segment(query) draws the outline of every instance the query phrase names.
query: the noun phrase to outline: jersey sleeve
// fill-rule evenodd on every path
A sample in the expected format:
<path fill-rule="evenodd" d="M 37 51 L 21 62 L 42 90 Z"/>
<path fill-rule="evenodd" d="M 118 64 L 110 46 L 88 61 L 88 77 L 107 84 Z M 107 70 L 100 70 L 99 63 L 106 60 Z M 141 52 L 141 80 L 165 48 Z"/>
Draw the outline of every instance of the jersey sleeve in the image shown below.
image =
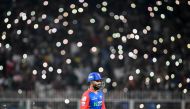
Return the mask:
<path fill-rule="evenodd" d="M 81 100 L 80 101 L 80 109 L 89 109 L 90 105 L 89 107 L 89 103 L 90 101 L 88 92 L 85 92 L 82 96 Z"/>

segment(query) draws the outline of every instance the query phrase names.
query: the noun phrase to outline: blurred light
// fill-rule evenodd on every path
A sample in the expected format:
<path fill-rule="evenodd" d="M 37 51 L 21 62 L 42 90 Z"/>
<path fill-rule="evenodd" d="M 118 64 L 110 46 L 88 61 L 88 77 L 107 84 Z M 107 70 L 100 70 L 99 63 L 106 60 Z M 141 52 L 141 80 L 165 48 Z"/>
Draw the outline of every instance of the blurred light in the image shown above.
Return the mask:
<path fill-rule="evenodd" d="M 104 70 L 103 66 L 102 68 L 101 66 L 98 70 L 99 72 L 103 72 Z"/>
<path fill-rule="evenodd" d="M 158 103 L 156 106 L 156 109 L 160 109 L 161 107 L 160 103 L 159 105 Z"/>
<path fill-rule="evenodd" d="M 121 34 L 119 33 L 113 33 L 112 36 L 114 38 L 120 38 Z"/>
<path fill-rule="evenodd" d="M 134 49 L 133 52 L 134 54 L 138 54 L 138 50 L 136 49 Z"/>
<path fill-rule="evenodd" d="M 16 24 L 20 21 L 17 19 L 15 19 L 14 22 Z"/>
<path fill-rule="evenodd" d="M 132 75 L 130 75 L 129 78 L 130 81 L 134 79 Z"/>
<path fill-rule="evenodd" d="M 23 59 L 26 59 L 27 58 L 27 54 L 23 54 Z"/>
<path fill-rule="evenodd" d="M 157 78 L 156 81 L 158 83 L 162 82 L 161 81 L 161 78 Z"/>
<path fill-rule="evenodd" d="M 119 55 L 118 57 L 120 61 L 121 60 L 123 59 L 123 55 Z"/>
<path fill-rule="evenodd" d="M 150 76 L 153 77 L 154 76 L 154 72 L 150 72 Z"/>
<path fill-rule="evenodd" d="M 114 19 L 117 20 L 119 19 L 119 16 L 118 15 L 114 15 Z"/>
<path fill-rule="evenodd" d="M 37 29 L 38 28 L 38 24 L 34 24 L 34 29 Z"/>
<path fill-rule="evenodd" d="M 79 0 L 80 3 L 83 3 L 85 1 L 83 0 Z"/>
<path fill-rule="evenodd" d="M 27 21 L 27 24 L 31 24 L 31 20 L 29 18 Z"/>
<path fill-rule="evenodd" d="M 75 4 L 71 4 L 70 7 L 72 9 L 76 8 L 75 7 Z"/>
<path fill-rule="evenodd" d="M 126 43 L 127 41 L 127 40 L 126 36 L 122 36 L 122 38 L 121 38 L 123 43 Z"/>
<path fill-rule="evenodd" d="M 149 12 L 153 11 L 152 7 L 148 7 L 148 11 L 151 11 Z"/>
<path fill-rule="evenodd" d="M 115 87 L 117 86 L 117 83 L 116 82 L 112 82 L 112 86 Z"/>
<path fill-rule="evenodd" d="M 43 4 L 45 6 L 49 5 L 48 4 L 48 1 L 44 1 Z"/>
<path fill-rule="evenodd" d="M 138 40 L 139 39 L 139 35 L 135 35 L 135 39 Z"/>
<path fill-rule="evenodd" d="M 107 6 L 107 2 L 105 1 L 103 2 L 102 3 L 103 6 Z"/>
<path fill-rule="evenodd" d="M 64 12 L 63 15 L 64 17 L 68 17 L 68 12 Z"/>
<path fill-rule="evenodd" d="M 175 63 L 176 66 L 179 66 L 179 62 L 177 60 Z"/>
<path fill-rule="evenodd" d="M 11 15 L 11 11 L 8 11 L 7 14 L 7 16 L 10 16 Z"/>
<path fill-rule="evenodd" d="M 112 53 L 110 56 L 111 59 L 114 59 L 115 57 L 114 53 L 113 55 Z"/>
<path fill-rule="evenodd" d="M 42 74 L 42 79 L 46 79 L 46 75 L 44 74 Z"/>
<path fill-rule="evenodd" d="M 82 47 L 83 43 L 82 45 L 82 42 L 77 42 L 77 46 L 80 47 Z"/>
<path fill-rule="evenodd" d="M 48 69 L 49 72 L 53 72 L 53 67 L 51 65 Z"/>
<path fill-rule="evenodd" d="M 182 83 L 179 83 L 178 86 L 180 88 L 182 88 Z"/>
<path fill-rule="evenodd" d="M 145 54 L 143 55 L 144 59 L 148 59 L 148 54 Z"/>
<path fill-rule="evenodd" d="M 107 93 L 107 88 L 103 88 L 103 92 L 106 93 Z"/>
<path fill-rule="evenodd" d="M 181 3 L 177 0 L 175 1 L 176 5 L 179 5 Z"/>
<path fill-rule="evenodd" d="M 140 70 L 138 69 L 137 68 L 135 72 L 137 73 L 135 74 L 140 74 Z"/>
<path fill-rule="evenodd" d="M 65 104 L 69 104 L 70 102 L 70 100 L 69 99 L 65 99 Z"/>
<path fill-rule="evenodd" d="M 170 76 L 169 78 L 169 75 L 166 75 L 165 78 L 167 80 L 169 80 Z"/>
<path fill-rule="evenodd" d="M 145 80 L 145 84 L 148 85 L 149 85 L 150 81 L 150 78 L 148 76 Z"/>
<path fill-rule="evenodd" d="M 188 5 L 190 5 L 190 1 L 188 1 Z"/>
<path fill-rule="evenodd" d="M 57 28 L 53 28 L 52 31 L 52 33 L 56 33 L 57 32 Z"/>
<path fill-rule="evenodd" d="M 170 38 L 173 43 L 175 41 L 175 37 L 174 36 L 170 36 L 172 37 Z"/>
<path fill-rule="evenodd" d="M 104 28 L 105 30 L 109 30 L 111 28 L 107 25 L 105 25 Z"/>
<path fill-rule="evenodd" d="M 156 1 L 156 3 L 159 7 L 160 6 L 162 5 L 162 1 Z"/>
<path fill-rule="evenodd" d="M 146 34 L 147 34 L 147 30 L 145 29 L 143 29 L 143 33 Z"/>
<path fill-rule="evenodd" d="M 167 54 L 169 52 L 167 51 L 169 50 L 165 49 L 163 50 L 164 54 Z"/>
<path fill-rule="evenodd" d="M 102 12 L 106 12 L 107 10 L 107 8 L 106 7 L 102 7 L 101 10 Z"/>
<path fill-rule="evenodd" d="M 150 16 L 153 17 L 155 16 L 153 12 L 150 12 Z"/>
<path fill-rule="evenodd" d="M 119 50 L 118 52 L 121 56 L 123 54 L 123 50 Z"/>
<path fill-rule="evenodd" d="M 144 108 L 144 104 L 140 104 L 139 107 L 139 108 L 143 109 L 141 108 Z"/>
<path fill-rule="evenodd" d="M 165 19 L 165 15 L 163 14 L 162 14 L 159 16 L 163 19 Z"/>
<path fill-rule="evenodd" d="M 175 60 L 176 56 L 174 55 L 172 55 L 171 58 L 173 60 Z"/>
<path fill-rule="evenodd" d="M 3 66 L 1 64 L 0 66 L 0 71 L 4 70 L 3 69 Z"/>
<path fill-rule="evenodd" d="M 7 18 L 5 18 L 4 21 L 6 23 L 10 20 Z"/>
<path fill-rule="evenodd" d="M 46 31 L 50 29 L 50 27 L 46 25 L 45 28 Z"/>
<path fill-rule="evenodd" d="M 168 61 L 166 61 L 166 66 L 169 66 L 170 64 L 170 62 Z"/>
<path fill-rule="evenodd" d="M 84 2 L 83 5 L 83 7 L 88 7 L 88 3 Z"/>
<path fill-rule="evenodd" d="M 7 49 L 11 48 L 10 47 L 10 44 L 6 44 L 5 47 Z"/>
<path fill-rule="evenodd" d="M 190 78 L 187 78 L 186 81 L 188 83 L 190 83 Z"/>
<path fill-rule="evenodd" d="M 173 11 L 173 7 L 169 6 L 167 6 L 167 10 L 172 11 Z"/>
<path fill-rule="evenodd" d="M 69 64 L 71 64 L 71 59 L 66 59 L 66 63 Z"/>
<path fill-rule="evenodd" d="M 65 10 L 63 8 L 59 8 L 58 12 L 59 11 L 61 13 Z"/>
<path fill-rule="evenodd" d="M 59 47 L 61 46 L 61 42 L 56 42 L 56 46 Z"/>
<path fill-rule="evenodd" d="M 84 12 L 83 11 L 83 8 L 79 8 L 78 11 L 80 13 Z"/>
<path fill-rule="evenodd" d="M 1 38 L 3 39 L 1 40 L 5 40 L 6 39 L 6 35 L 4 33 Z"/>
<path fill-rule="evenodd" d="M 90 21 L 90 23 L 95 23 L 95 19 L 93 18 L 91 18 Z"/>
<path fill-rule="evenodd" d="M 156 41 L 155 39 L 153 42 L 154 45 L 157 45 L 158 43 L 157 39 Z"/>
<path fill-rule="evenodd" d="M 35 11 L 31 11 L 31 16 L 34 16 L 35 15 Z"/>
<path fill-rule="evenodd" d="M 162 43 L 163 43 L 163 38 L 159 38 L 159 42 Z"/>
<path fill-rule="evenodd" d="M 187 46 L 188 49 L 190 49 L 190 43 L 188 43 Z"/>
<path fill-rule="evenodd" d="M 153 47 L 152 51 L 155 52 L 157 52 L 157 48 L 155 47 Z"/>
<path fill-rule="evenodd" d="M 182 64 L 183 60 L 181 58 L 178 60 L 180 64 L 181 62 Z"/>
<path fill-rule="evenodd" d="M 153 9 L 155 10 L 153 11 L 158 11 L 158 7 L 155 6 Z"/>
<path fill-rule="evenodd" d="M 171 78 L 174 79 L 175 77 L 175 75 L 173 74 L 171 74 Z"/>
<path fill-rule="evenodd" d="M 152 60 L 154 63 L 157 62 L 157 58 L 154 57 Z"/>
<path fill-rule="evenodd" d="M 134 8 L 136 8 L 136 4 L 135 3 L 131 3 L 131 7 Z"/>
<path fill-rule="evenodd" d="M 110 83 L 111 81 L 110 77 L 109 79 L 108 77 L 106 80 L 106 83 Z"/>
<path fill-rule="evenodd" d="M 11 24 L 7 24 L 7 29 L 10 29 L 11 28 Z"/>
<path fill-rule="evenodd" d="M 33 70 L 32 74 L 33 72 L 33 75 L 37 75 L 37 70 Z"/>
<path fill-rule="evenodd" d="M 124 20 L 125 19 L 123 15 L 121 15 L 119 16 L 120 20 Z"/>
<path fill-rule="evenodd" d="M 77 9 L 73 9 L 72 12 L 74 14 L 78 13 L 77 12 Z"/>
<path fill-rule="evenodd" d="M 61 55 L 65 55 L 66 54 L 65 50 L 61 50 Z"/>
<path fill-rule="evenodd" d="M 101 6 L 102 5 L 98 4 L 97 3 L 96 8 L 100 9 L 98 8 L 101 8 Z"/>
<path fill-rule="evenodd" d="M 66 44 L 64 45 L 68 44 L 68 39 L 64 39 L 63 42 L 63 44 Z"/>
<path fill-rule="evenodd" d="M 69 35 L 73 34 L 75 32 L 71 29 L 69 29 L 68 32 Z"/>
<path fill-rule="evenodd" d="M 181 38 L 181 34 L 177 34 L 177 38 L 180 39 Z"/>
<path fill-rule="evenodd" d="M 22 90 L 20 89 L 18 89 L 18 94 L 22 94 Z"/>
<path fill-rule="evenodd" d="M 65 20 L 63 23 L 63 26 L 67 26 L 68 24 L 67 20 L 66 22 Z"/>
<path fill-rule="evenodd" d="M 62 70 L 61 69 L 57 69 L 57 73 L 60 74 L 62 73 Z"/>
<path fill-rule="evenodd" d="M 55 24 L 59 23 L 59 19 L 55 18 L 57 19 L 54 19 L 54 23 L 57 23 Z"/>
<path fill-rule="evenodd" d="M 43 68 L 44 66 L 46 68 L 48 65 L 47 61 L 46 63 L 45 61 L 43 64 Z"/>
<path fill-rule="evenodd" d="M 187 93 L 187 89 L 185 89 L 184 88 L 183 93 Z"/>
<path fill-rule="evenodd" d="M 146 26 L 147 31 L 150 31 L 151 29 L 151 27 L 150 26 Z"/>

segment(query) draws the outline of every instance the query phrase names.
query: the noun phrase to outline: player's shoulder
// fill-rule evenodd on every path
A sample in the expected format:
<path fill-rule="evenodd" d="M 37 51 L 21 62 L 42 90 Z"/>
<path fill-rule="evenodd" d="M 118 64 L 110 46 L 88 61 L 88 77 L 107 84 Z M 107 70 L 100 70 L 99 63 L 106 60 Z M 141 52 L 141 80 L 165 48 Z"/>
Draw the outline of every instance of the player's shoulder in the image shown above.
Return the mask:
<path fill-rule="evenodd" d="M 90 91 L 89 90 L 85 90 L 87 91 L 84 91 L 83 96 L 85 96 L 89 95 Z"/>

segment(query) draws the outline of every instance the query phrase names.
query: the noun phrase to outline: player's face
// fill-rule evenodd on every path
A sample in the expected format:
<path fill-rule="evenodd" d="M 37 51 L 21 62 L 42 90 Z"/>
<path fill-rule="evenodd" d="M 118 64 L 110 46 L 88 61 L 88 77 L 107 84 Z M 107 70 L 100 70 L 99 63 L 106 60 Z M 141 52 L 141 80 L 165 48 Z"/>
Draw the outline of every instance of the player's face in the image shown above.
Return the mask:
<path fill-rule="evenodd" d="M 99 90 L 100 89 L 102 85 L 102 81 L 100 80 L 95 80 L 97 81 L 92 81 L 92 84 L 95 90 Z"/>

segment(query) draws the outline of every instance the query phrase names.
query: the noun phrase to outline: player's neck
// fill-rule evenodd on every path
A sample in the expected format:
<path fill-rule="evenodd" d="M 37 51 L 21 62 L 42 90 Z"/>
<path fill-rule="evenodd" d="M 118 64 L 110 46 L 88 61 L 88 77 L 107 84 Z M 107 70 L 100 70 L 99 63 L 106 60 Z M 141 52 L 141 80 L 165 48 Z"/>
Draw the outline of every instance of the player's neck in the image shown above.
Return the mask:
<path fill-rule="evenodd" d="M 97 92 L 99 90 L 95 90 L 93 86 L 90 86 L 89 89 L 94 92 Z"/>

